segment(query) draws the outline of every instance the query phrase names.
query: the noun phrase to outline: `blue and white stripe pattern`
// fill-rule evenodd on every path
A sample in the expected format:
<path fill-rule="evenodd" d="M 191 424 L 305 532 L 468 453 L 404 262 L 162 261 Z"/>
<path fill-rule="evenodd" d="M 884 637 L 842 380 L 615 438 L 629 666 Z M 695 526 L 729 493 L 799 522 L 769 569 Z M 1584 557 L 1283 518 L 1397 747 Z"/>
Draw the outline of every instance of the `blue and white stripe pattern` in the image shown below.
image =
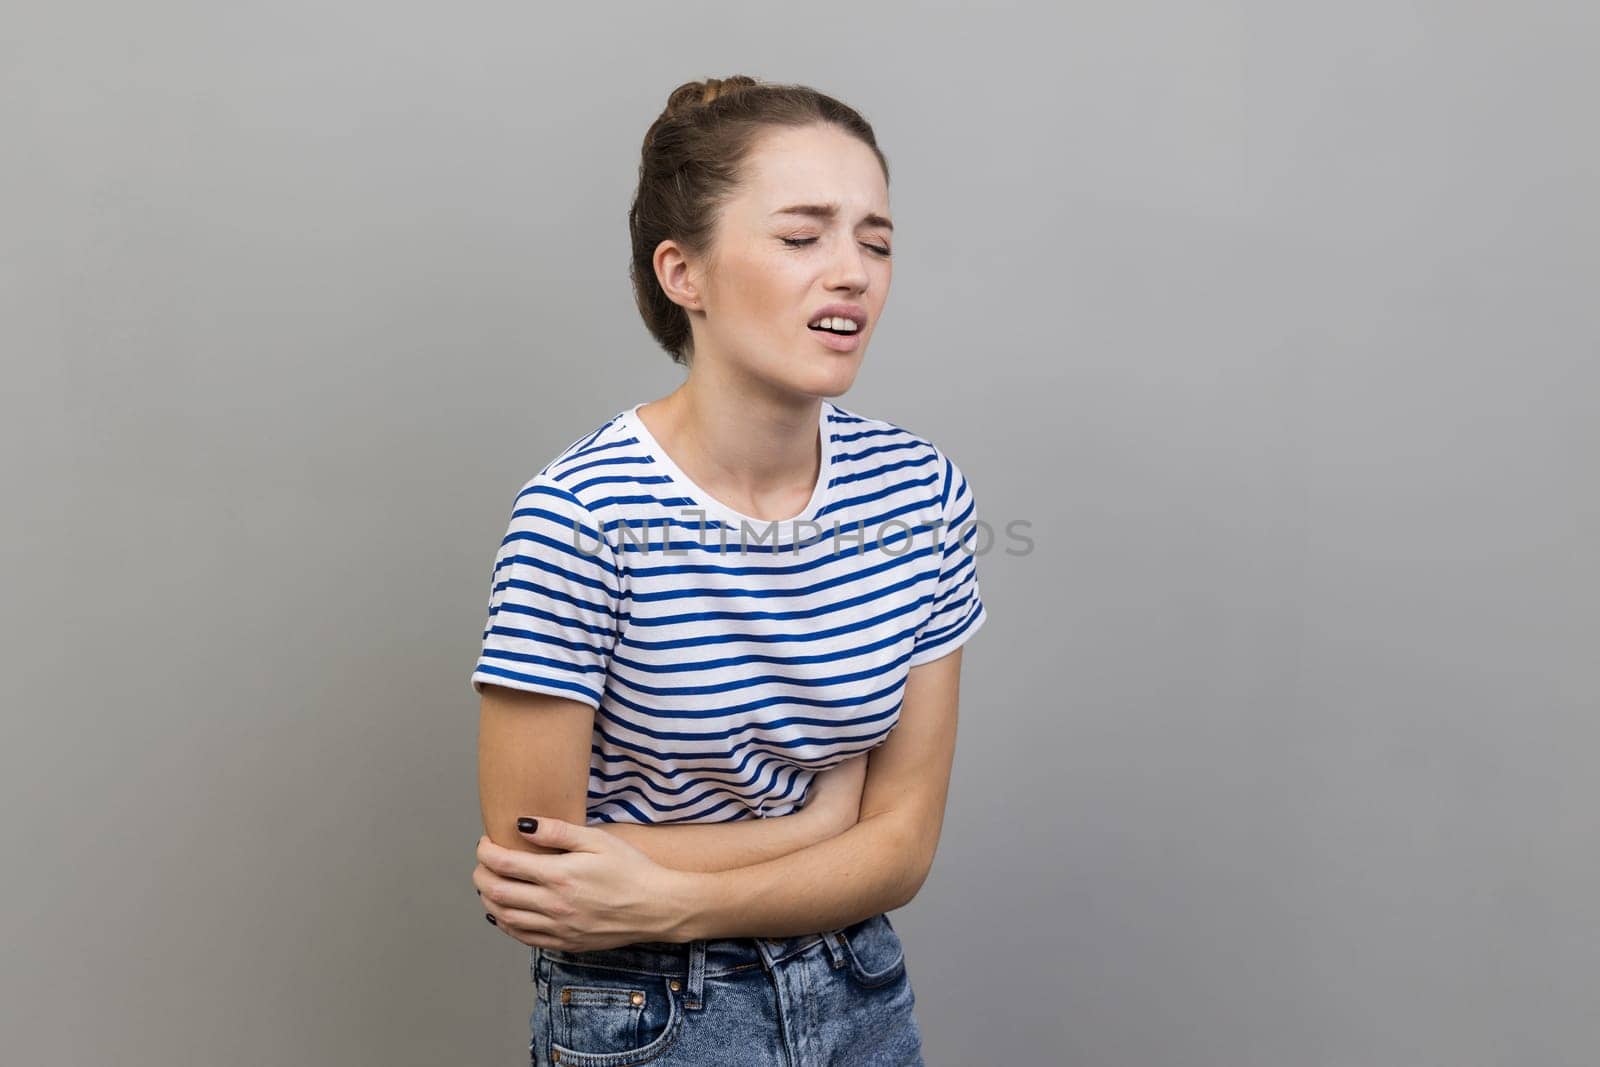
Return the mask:
<path fill-rule="evenodd" d="M 959 467 L 928 440 L 887 422 L 861 417 L 823 399 L 819 421 L 824 461 L 813 498 L 796 518 L 769 525 L 749 518 L 741 551 L 740 514 L 708 496 L 675 466 L 632 409 L 625 409 L 567 448 L 521 488 L 495 561 L 482 648 L 470 681 L 564 696 L 595 708 L 586 822 L 712 822 L 784 814 L 802 805 L 813 773 L 880 744 L 897 723 L 909 668 L 939 658 L 965 643 L 987 621 L 976 570 L 975 499 Z"/>

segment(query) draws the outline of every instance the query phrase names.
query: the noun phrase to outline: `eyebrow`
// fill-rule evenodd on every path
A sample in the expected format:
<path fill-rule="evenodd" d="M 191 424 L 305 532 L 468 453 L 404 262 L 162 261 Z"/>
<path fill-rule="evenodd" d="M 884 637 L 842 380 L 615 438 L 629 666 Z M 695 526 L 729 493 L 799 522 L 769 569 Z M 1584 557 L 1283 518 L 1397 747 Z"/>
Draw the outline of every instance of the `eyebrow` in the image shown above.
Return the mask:
<path fill-rule="evenodd" d="M 793 214 L 832 220 L 839 214 L 838 204 L 828 204 L 795 204 L 776 210 L 773 215 Z M 884 216 L 874 213 L 870 213 L 862 218 L 862 224 L 877 226 L 892 231 L 893 227 L 891 220 Z"/>

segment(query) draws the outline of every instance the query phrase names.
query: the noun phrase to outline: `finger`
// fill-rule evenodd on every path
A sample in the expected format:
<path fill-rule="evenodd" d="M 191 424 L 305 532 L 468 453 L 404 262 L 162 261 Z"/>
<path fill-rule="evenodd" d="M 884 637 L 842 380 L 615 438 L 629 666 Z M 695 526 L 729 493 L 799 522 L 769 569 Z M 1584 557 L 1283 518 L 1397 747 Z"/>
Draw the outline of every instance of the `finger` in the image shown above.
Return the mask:
<path fill-rule="evenodd" d="M 518 832 L 527 841 L 545 847 L 570 852 L 597 852 L 614 839 L 604 832 L 595 828 L 545 816 L 518 820 Z M 535 827 L 531 831 L 525 827 L 531 826 Z"/>
<path fill-rule="evenodd" d="M 545 947 L 566 947 L 555 943 L 570 936 L 570 926 L 566 920 L 545 910 L 553 906 L 548 903 L 534 902 L 535 906 L 526 908 L 508 905 L 493 901 L 486 894 L 483 906 L 487 915 L 499 929 L 511 936 L 528 944 L 540 943 Z"/>
<path fill-rule="evenodd" d="M 503 909 L 516 909 L 540 912 L 549 915 L 563 914 L 557 892 L 545 885 L 504 877 L 481 865 L 473 872 L 472 880 L 486 910 Z"/>
<path fill-rule="evenodd" d="M 523 944 L 551 950 L 572 951 L 583 951 L 586 947 L 565 934 L 562 930 L 547 922 L 534 928 L 499 926 L 507 936 Z"/>
<path fill-rule="evenodd" d="M 538 913 L 511 909 L 497 908 L 485 911 L 485 918 L 501 932 L 514 940 L 530 946 L 538 944 L 542 947 L 551 948 L 560 947 L 557 927 L 551 919 Z"/>
<path fill-rule="evenodd" d="M 490 914 L 501 928 L 509 931 L 530 932 L 551 935 L 557 932 L 565 932 L 567 924 L 562 919 L 537 909 L 526 909 L 497 905 L 486 905 Z"/>
<path fill-rule="evenodd" d="M 485 836 L 479 839 L 476 855 L 479 864 L 502 876 L 530 882 L 544 882 L 548 880 L 551 869 L 548 862 L 551 856 L 501 847 Z"/>
<path fill-rule="evenodd" d="M 490 886 L 499 882 L 507 882 L 514 881 L 505 878 L 480 862 L 474 868 L 470 879 L 478 895 L 482 897 Z"/>

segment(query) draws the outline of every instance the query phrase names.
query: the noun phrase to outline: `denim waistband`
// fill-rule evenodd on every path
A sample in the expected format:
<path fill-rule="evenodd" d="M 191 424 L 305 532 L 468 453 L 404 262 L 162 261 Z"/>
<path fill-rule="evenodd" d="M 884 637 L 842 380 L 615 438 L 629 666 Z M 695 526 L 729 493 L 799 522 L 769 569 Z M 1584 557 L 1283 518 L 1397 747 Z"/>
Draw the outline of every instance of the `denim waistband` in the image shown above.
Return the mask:
<path fill-rule="evenodd" d="M 775 965 L 822 942 L 836 968 L 847 964 L 844 928 L 786 938 L 728 938 L 692 940 L 687 942 L 639 942 L 611 948 L 579 952 L 533 947 L 534 968 L 540 958 L 581 966 L 683 978 L 687 985 L 685 1008 L 701 1008 L 702 980 L 762 965 Z"/>

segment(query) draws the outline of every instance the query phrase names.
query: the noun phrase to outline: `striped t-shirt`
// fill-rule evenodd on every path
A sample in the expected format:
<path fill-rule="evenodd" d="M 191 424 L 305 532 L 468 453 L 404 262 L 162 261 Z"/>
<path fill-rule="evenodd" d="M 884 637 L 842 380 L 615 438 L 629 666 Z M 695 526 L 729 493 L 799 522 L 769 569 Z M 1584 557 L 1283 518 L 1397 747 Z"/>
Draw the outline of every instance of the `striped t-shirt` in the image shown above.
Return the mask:
<path fill-rule="evenodd" d="M 802 806 L 813 774 L 880 744 L 897 723 L 909 668 L 938 658 L 964 644 L 987 619 L 977 580 L 975 498 L 959 467 L 927 439 L 885 421 L 859 416 L 823 399 L 820 411 L 821 473 L 802 513 L 774 523 L 742 515 L 711 497 L 686 477 L 629 407 L 570 445 L 521 487 L 495 560 L 481 652 L 470 679 L 474 692 L 489 683 L 574 698 L 595 708 L 586 822 L 721 822 L 784 814 Z"/>

